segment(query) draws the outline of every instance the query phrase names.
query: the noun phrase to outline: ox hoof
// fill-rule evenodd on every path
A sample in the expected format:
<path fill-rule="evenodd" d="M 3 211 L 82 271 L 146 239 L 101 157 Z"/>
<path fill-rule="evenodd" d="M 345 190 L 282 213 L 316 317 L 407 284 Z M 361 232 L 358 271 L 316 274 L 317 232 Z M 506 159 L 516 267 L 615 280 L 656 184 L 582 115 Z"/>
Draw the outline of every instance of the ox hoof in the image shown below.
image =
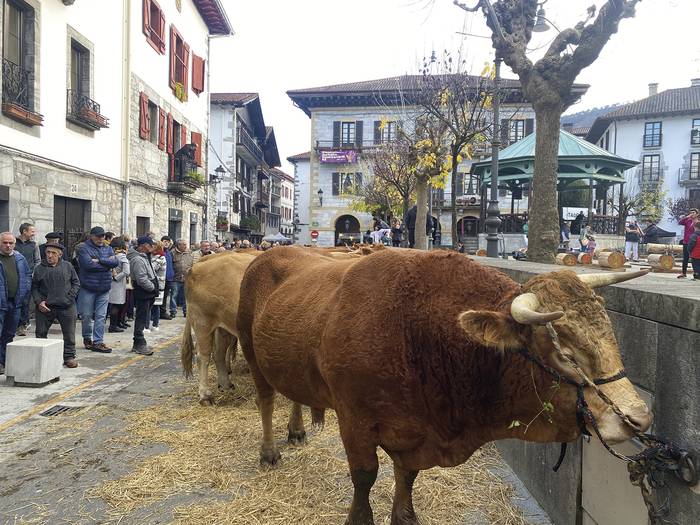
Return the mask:
<path fill-rule="evenodd" d="M 260 454 L 260 462 L 261 466 L 274 466 L 278 463 L 281 458 L 280 452 L 275 448 L 262 448 Z"/>
<path fill-rule="evenodd" d="M 205 398 L 201 398 L 199 402 L 201 406 L 213 406 L 213 401 L 211 397 L 207 397 Z"/>
<path fill-rule="evenodd" d="M 303 431 L 297 431 L 289 430 L 287 439 L 289 444 L 296 446 L 304 445 L 306 441 L 306 432 L 302 430 Z"/>
<path fill-rule="evenodd" d="M 218 387 L 221 391 L 231 391 L 235 390 L 235 385 L 232 383 L 231 382 L 228 386 L 219 384 Z"/>

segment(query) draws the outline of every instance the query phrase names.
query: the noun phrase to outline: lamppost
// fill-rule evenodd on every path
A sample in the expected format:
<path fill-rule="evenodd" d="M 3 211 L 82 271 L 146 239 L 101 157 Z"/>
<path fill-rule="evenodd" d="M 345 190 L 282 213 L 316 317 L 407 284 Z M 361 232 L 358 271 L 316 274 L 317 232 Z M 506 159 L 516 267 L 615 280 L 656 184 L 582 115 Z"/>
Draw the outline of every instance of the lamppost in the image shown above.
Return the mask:
<path fill-rule="evenodd" d="M 323 190 L 319 188 L 318 192 L 317 193 L 319 201 L 319 206 L 320 208 L 323 204 Z"/>

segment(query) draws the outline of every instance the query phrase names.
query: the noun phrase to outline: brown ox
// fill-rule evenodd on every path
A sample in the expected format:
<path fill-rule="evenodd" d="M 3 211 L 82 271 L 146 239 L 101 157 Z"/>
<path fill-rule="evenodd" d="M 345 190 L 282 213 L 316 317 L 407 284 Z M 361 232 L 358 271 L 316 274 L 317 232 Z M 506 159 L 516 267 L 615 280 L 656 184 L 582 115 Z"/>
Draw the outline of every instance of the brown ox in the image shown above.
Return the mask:
<path fill-rule="evenodd" d="M 198 360 L 199 399 L 201 404 L 211 404 L 212 393 L 208 383 L 207 373 L 212 353 L 216 364 L 219 388 L 228 389 L 234 388 L 229 376 L 231 362 L 237 350 L 237 335 L 236 318 L 239 300 L 240 284 L 247 266 L 260 252 L 249 250 L 238 252 L 225 252 L 205 256 L 196 263 L 187 275 L 185 288 L 187 307 L 187 317 L 184 329 L 181 353 L 181 359 L 186 378 L 192 376 L 192 360 L 193 352 L 192 329 L 196 337 Z M 231 357 L 227 359 L 227 352 Z"/>
<path fill-rule="evenodd" d="M 552 320 L 564 352 L 577 362 L 592 380 L 616 375 L 622 367 L 618 346 L 602 301 L 590 286 L 608 284 L 626 274 L 611 274 L 589 285 L 569 270 L 534 277 L 522 287 L 498 271 L 480 265 L 457 253 L 384 250 L 359 259 L 335 260 L 293 248 L 263 254 L 249 266 L 242 283 L 238 323 L 240 342 L 255 382 L 263 426 L 261 461 L 274 464 L 279 458 L 272 431 L 273 398 L 276 390 L 295 402 L 289 422 L 289 439 L 296 442 L 305 436 L 300 404 L 319 410 L 335 408 L 355 490 L 346 524 L 373 524 L 369 493 L 378 473 L 377 447 L 382 447 L 393 460 L 396 482 L 391 524 L 418 524 L 412 505 L 412 486 L 418 471 L 436 466 L 455 466 L 467 460 L 474 451 L 487 442 L 511 437 L 536 442 L 572 441 L 580 434 L 575 415 L 576 388 L 565 383 L 552 389 L 552 377 L 512 350 L 524 348 L 564 375 L 580 383 L 572 369 L 558 357 L 544 323 Z M 600 387 L 642 431 L 649 427 L 652 416 L 626 377 Z M 584 393 L 604 438 L 614 443 L 630 438 L 631 432 L 588 387 Z M 552 402 L 554 411 L 542 416 L 543 400 Z M 515 420 L 523 422 L 518 428 L 510 424 Z"/>

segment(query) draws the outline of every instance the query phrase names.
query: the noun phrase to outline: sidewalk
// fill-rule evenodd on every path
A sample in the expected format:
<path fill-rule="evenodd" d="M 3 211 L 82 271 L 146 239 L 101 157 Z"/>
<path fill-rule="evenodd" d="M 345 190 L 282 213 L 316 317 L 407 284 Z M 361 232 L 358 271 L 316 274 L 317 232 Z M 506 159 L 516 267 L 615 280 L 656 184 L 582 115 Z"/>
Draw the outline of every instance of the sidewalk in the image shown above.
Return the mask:
<path fill-rule="evenodd" d="M 133 326 L 122 333 L 110 333 L 105 329 L 105 344 L 114 350 L 111 354 L 104 354 L 90 351 L 82 348 L 81 325 L 79 320 L 76 326 L 76 356 L 79 366 L 73 369 L 62 367 L 60 380 L 45 386 L 35 388 L 10 386 L 6 385 L 6 375 L 0 376 L 0 413 L 0 431 L 12 420 L 54 398 L 75 389 L 79 389 L 87 382 L 107 372 L 124 365 L 138 355 L 131 352 L 133 333 Z M 153 331 L 145 336 L 150 348 L 175 340 L 180 337 L 184 324 L 184 318 L 180 316 L 172 320 L 161 320 L 159 332 Z M 48 335 L 50 339 L 62 339 L 59 324 L 53 324 Z M 120 389 L 123 385 L 109 383 L 97 383 L 92 389 Z M 34 337 L 35 324 L 33 324 L 26 337 Z M 14 341 L 20 341 L 25 337 L 16 337 Z"/>

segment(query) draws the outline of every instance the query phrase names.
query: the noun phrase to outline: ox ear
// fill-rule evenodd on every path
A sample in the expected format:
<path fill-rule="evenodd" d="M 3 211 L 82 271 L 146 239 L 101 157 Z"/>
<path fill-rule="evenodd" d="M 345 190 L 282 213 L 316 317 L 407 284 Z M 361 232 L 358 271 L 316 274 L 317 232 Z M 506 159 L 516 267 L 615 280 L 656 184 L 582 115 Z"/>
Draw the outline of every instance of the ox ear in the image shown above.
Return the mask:
<path fill-rule="evenodd" d="M 504 313 L 485 310 L 470 310 L 460 314 L 458 319 L 461 327 L 471 339 L 483 346 L 503 350 L 523 347 L 524 343 L 521 331 L 524 327 L 515 322 L 512 317 Z"/>

